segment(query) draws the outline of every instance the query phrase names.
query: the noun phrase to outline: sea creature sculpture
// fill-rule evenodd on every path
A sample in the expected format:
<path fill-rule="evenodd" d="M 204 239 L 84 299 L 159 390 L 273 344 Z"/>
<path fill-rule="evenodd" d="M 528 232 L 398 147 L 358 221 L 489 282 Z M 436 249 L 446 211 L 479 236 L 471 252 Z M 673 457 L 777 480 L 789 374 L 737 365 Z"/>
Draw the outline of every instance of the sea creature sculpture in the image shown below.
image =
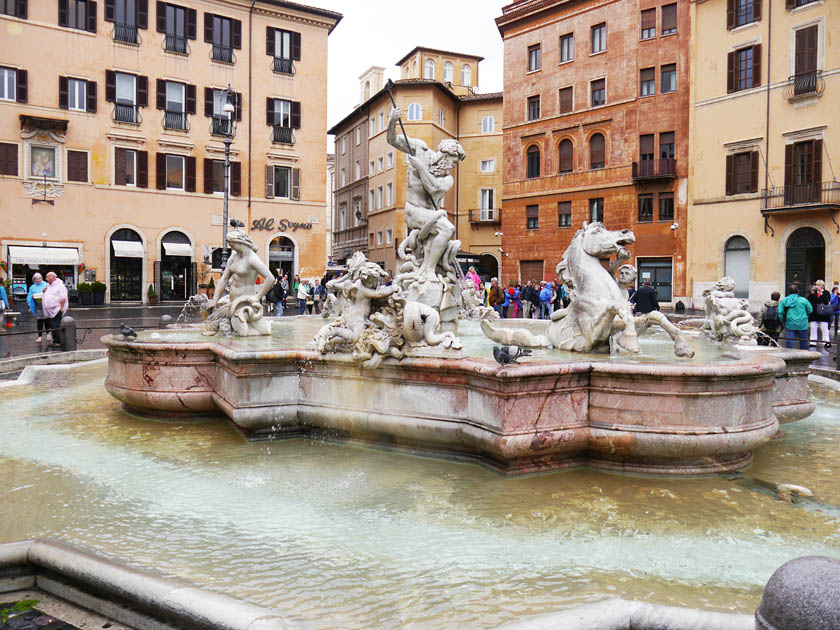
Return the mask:
<path fill-rule="evenodd" d="M 736 284 L 733 278 L 726 276 L 717 281 L 712 288 L 704 291 L 706 317 L 702 330 L 709 337 L 718 341 L 728 341 L 746 345 L 755 345 L 759 330 L 755 323 L 754 317 L 749 313 L 747 300 L 736 298 L 734 292 Z"/>

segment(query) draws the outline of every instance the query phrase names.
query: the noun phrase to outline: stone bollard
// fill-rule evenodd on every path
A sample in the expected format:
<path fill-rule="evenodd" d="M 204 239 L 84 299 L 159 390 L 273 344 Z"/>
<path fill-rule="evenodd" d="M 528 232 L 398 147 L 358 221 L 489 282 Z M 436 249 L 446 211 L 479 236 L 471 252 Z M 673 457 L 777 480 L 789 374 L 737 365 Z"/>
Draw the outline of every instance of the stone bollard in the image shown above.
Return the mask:
<path fill-rule="evenodd" d="M 776 570 L 766 585 L 761 602 L 755 613 L 755 630 L 835 630 L 840 628 L 840 560 L 824 556 L 804 556 L 787 562 Z"/>
<path fill-rule="evenodd" d="M 65 315 L 60 321 L 60 330 L 59 332 L 61 351 L 75 351 L 77 348 L 76 333 L 76 324 L 73 317 Z"/>
<path fill-rule="evenodd" d="M 159 329 L 166 329 L 172 322 L 172 316 L 167 314 L 163 314 L 159 319 Z"/>

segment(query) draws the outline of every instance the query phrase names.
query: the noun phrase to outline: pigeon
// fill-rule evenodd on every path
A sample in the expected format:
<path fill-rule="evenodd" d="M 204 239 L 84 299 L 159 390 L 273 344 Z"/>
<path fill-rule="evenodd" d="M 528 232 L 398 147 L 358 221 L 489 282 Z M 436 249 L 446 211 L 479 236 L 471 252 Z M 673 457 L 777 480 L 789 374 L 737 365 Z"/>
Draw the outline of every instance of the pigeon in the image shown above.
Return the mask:
<path fill-rule="evenodd" d="M 245 223 L 238 219 L 232 218 L 229 221 L 230 226 L 233 228 L 243 228 L 245 227 Z"/>
<path fill-rule="evenodd" d="M 507 346 L 493 346 L 493 352 L 494 358 L 501 368 L 509 364 L 520 364 L 509 352 Z"/>
<path fill-rule="evenodd" d="M 120 333 L 122 334 L 124 338 L 136 338 L 137 334 L 134 330 L 123 323 L 121 323 L 119 329 Z"/>
<path fill-rule="evenodd" d="M 503 346 L 502 349 L 507 351 L 509 355 L 515 359 L 517 359 L 524 356 L 528 356 L 532 355 L 532 351 L 528 349 L 517 346 L 513 346 L 507 347 Z"/>

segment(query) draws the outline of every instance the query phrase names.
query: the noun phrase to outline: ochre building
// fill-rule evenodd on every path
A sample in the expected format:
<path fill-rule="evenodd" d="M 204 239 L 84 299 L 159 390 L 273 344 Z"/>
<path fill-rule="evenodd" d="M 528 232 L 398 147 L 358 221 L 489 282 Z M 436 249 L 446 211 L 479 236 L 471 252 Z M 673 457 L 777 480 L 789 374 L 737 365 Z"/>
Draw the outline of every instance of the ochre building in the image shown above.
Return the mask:
<path fill-rule="evenodd" d="M 556 266 L 582 222 L 603 221 L 608 229 L 632 229 L 636 236 L 630 261 L 638 267 L 639 283 L 650 282 L 658 291 L 661 303 L 670 303 L 686 295 L 686 238 L 689 101 L 689 49 L 690 17 L 688 0 L 525 0 L 505 6 L 496 22 L 504 41 L 504 162 L 502 206 L 502 282 L 554 279 Z"/>
<path fill-rule="evenodd" d="M 342 16 L 333 12 L 279 0 L 219 0 L 152 2 L 146 0 L 52 1 L 0 2 L 0 213 L 0 256 L 17 294 L 37 271 L 55 270 L 69 284 L 96 279 L 107 283 L 109 301 L 147 301 L 150 290 L 162 300 L 183 301 L 218 272 L 222 234 L 225 134 L 229 132 L 223 89 L 231 86 L 235 136 L 231 147 L 230 216 L 248 224 L 261 256 L 273 268 L 308 277 L 320 276 L 326 266 L 326 100 L 327 38 Z"/>

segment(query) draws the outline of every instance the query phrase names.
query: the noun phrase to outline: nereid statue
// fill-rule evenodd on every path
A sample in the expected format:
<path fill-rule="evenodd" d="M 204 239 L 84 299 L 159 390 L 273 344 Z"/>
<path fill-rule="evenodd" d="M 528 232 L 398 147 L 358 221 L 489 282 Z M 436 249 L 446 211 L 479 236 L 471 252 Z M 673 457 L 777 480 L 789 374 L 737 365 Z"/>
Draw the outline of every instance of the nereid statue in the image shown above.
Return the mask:
<path fill-rule="evenodd" d="M 704 291 L 706 317 L 702 328 L 704 333 L 711 338 L 720 341 L 729 341 L 739 343 L 743 345 L 755 345 L 759 329 L 755 324 L 754 317 L 748 312 L 748 301 L 735 297 L 734 291 L 736 283 L 733 278 L 726 276 L 717 281 L 712 288 Z"/>

